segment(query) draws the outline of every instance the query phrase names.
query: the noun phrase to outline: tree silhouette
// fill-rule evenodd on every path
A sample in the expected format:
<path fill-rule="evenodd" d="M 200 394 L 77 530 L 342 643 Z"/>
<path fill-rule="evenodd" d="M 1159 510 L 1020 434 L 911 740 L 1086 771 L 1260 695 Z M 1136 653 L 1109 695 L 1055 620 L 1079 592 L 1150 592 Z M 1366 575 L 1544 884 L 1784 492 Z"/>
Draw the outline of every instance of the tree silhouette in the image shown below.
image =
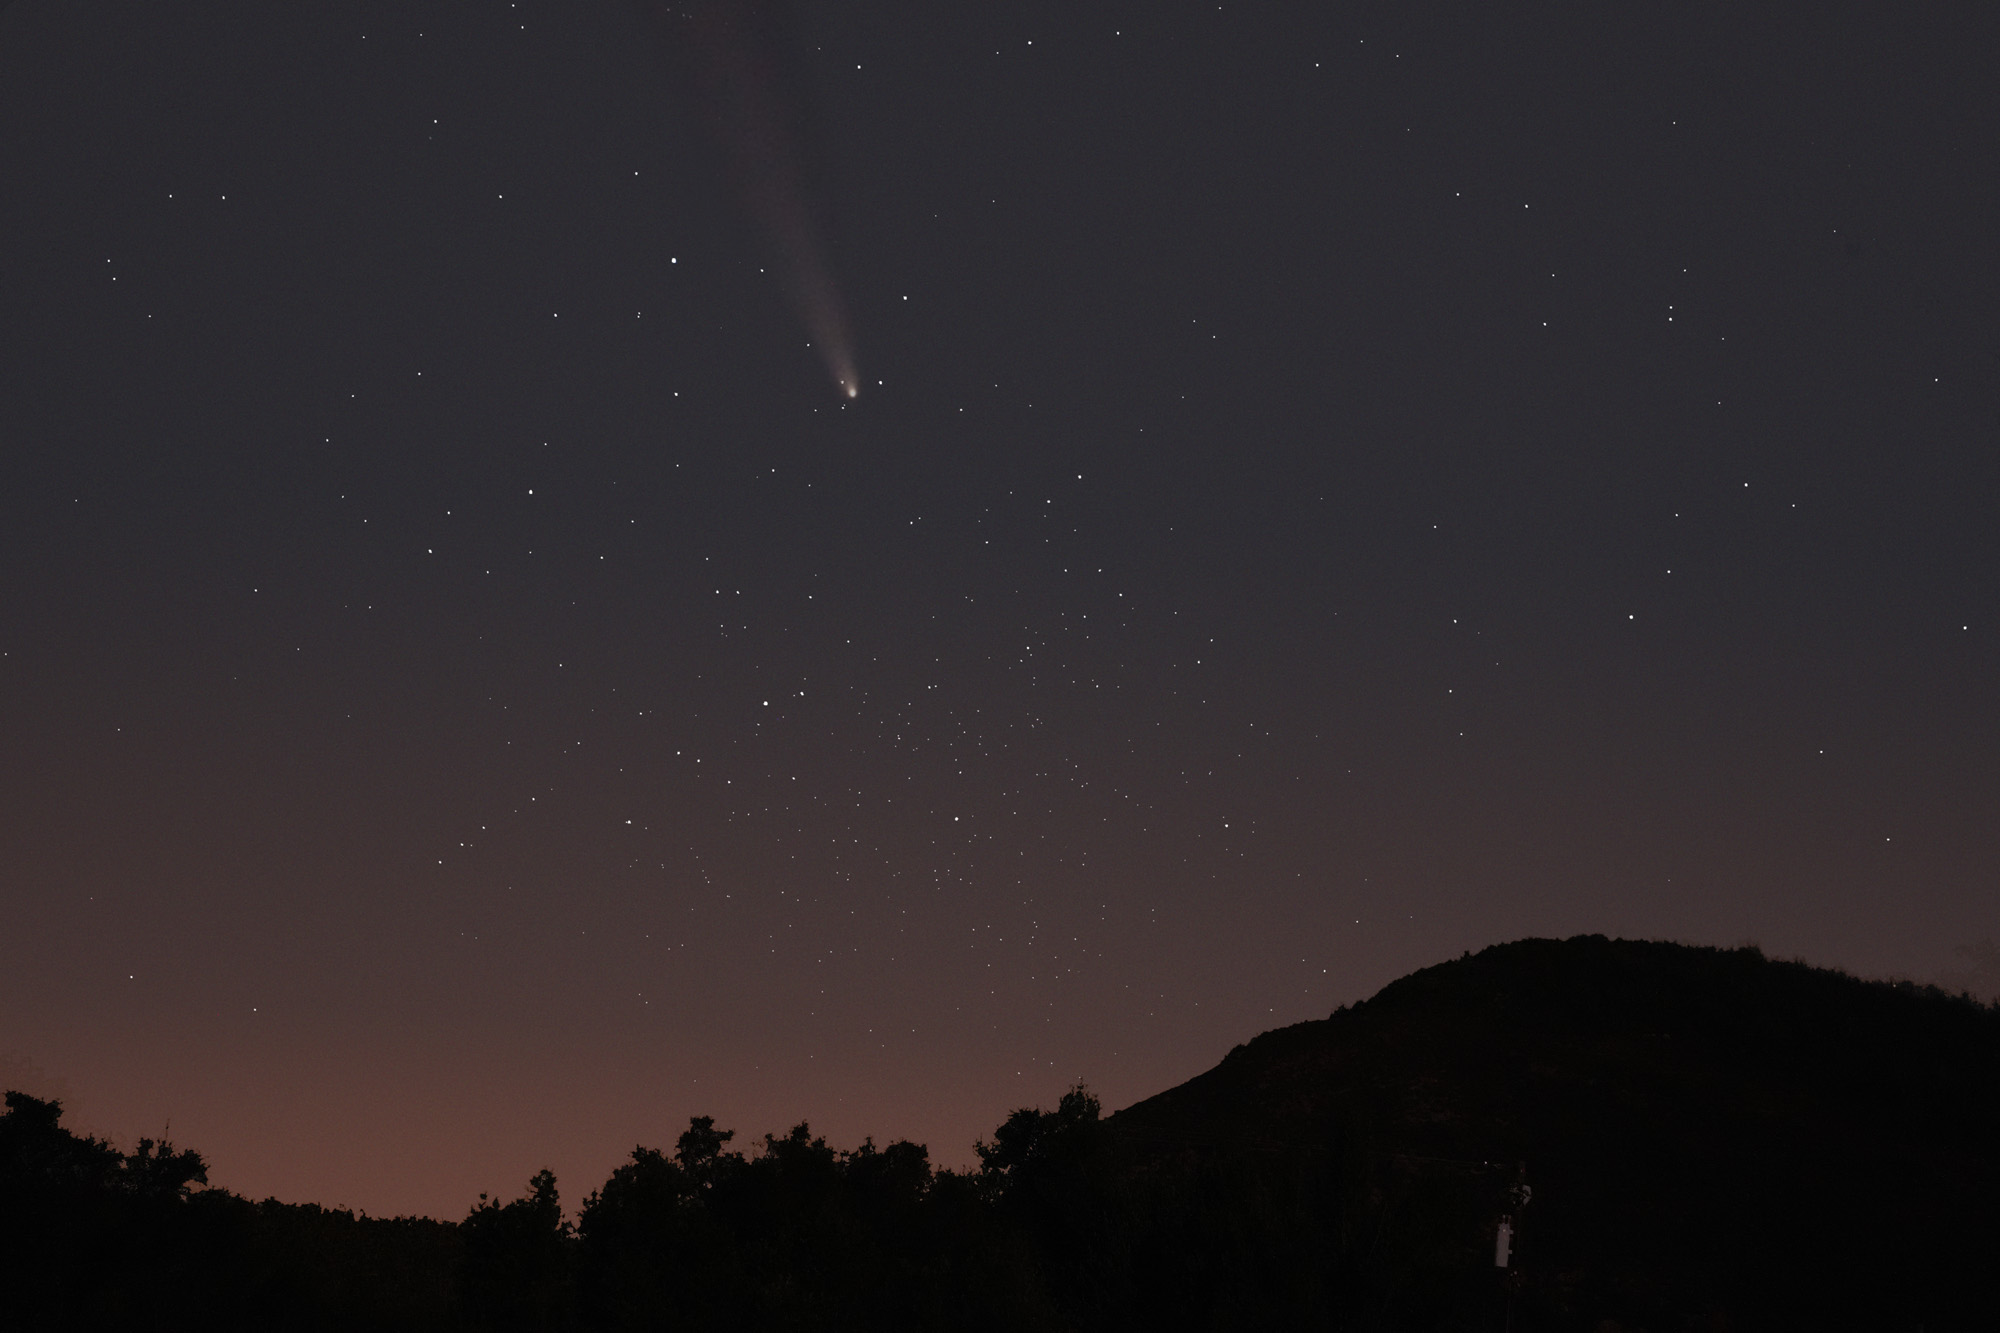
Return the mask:
<path fill-rule="evenodd" d="M 734 1131 L 717 1131 L 712 1116 L 691 1117 L 689 1129 L 680 1135 L 676 1145 L 675 1162 L 699 1188 L 711 1185 L 719 1172 L 742 1160 L 740 1155 L 725 1156 L 722 1149 L 736 1136 Z"/>
<path fill-rule="evenodd" d="M 60 1100 L 42 1100 L 17 1091 L 5 1092 L 6 1115 L 0 1117 L 0 1179 L 15 1187 L 109 1188 L 118 1180 L 124 1161 L 114 1146 L 93 1137 L 79 1137 L 59 1124 L 63 1109 Z"/>
<path fill-rule="evenodd" d="M 1098 1141 L 1094 1132 L 1102 1110 L 1098 1099 L 1080 1082 L 1063 1094 L 1054 1112 L 1025 1107 L 1015 1110 L 995 1132 L 993 1141 L 976 1143 L 975 1150 L 981 1161 L 983 1177 L 1000 1192 L 1019 1182 L 1079 1167 Z"/>
<path fill-rule="evenodd" d="M 461 1226 L 464 1247 L 460 1281 L 462 1308 L 480 1327 L 506 1331 L 561 1330 L 571 1325 L 571 1276 L 574 1246 L 572 1227 L 563 1219 L 555 1175 L 545 1168 L 532 1177 L 522 1197 L 504 1204 L 483 1195 Z"/>
<path fill-rule="evenodd" d="M 152 1198 L 187 1198 L 195 1184 L 207 1184 L 207 1165 L 199 1153 L 191 1149 L 177 1151 L 171 1142 L 140 1138 L 136 1151 L 123 1159 L 121 1177 L 124 1186 L 136 1194 Z"/>

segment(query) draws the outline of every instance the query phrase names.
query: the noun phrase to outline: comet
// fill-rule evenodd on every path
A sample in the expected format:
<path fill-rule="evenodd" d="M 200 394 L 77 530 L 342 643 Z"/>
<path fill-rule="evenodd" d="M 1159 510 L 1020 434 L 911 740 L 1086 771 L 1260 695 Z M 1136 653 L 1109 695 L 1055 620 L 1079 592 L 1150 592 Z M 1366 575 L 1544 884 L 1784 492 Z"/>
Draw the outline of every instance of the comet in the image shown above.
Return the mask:
<path fill-rule="evenodd" d="M 801 165 L 797 131 L 801 120 L 797 82 L 783 77 L 781 51 L 785 15 L 773 0 L 710 0 L 672 6 L 641 1 L 678 47 L 692 57 L 692 84 L 723 149 L 746 209 L 766 238 L 778 277 L 813 347 L 838 391 L 850 400 L 858 397 L 860 381 L 846 309 L 828 261 Z"/>

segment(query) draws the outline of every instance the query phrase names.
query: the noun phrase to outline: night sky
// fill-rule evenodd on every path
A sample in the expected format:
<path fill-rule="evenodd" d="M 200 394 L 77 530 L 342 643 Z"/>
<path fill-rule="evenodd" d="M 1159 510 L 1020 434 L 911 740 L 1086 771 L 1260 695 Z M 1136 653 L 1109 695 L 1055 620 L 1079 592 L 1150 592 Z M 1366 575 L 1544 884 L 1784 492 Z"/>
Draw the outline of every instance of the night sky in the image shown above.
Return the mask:
<path fill-rule="evenodd" d="M 0 18 L 0 1079 L 70 1101 L 79 1125 L 125 1142 L 167 1127 L 236 1192 L 451 1217 L 551 1165 L 572 1207 L 638 1142 L 667 1147 L 692 1113 L 759 1137 L 804 1119 L 838 1146 L 910 1136 L 955 1165 L 1010 1111 L 1084 1079 L 1114 1109 L 1193 1075 L 1260 1030 L 1326 1014 L 1412 969 L 1511 937 L 1591 932 L 1738 945 L 1872 975 L 1933 979 L 2000 926 L 2000 98 L 1991 7 L 1062 3 L 641 6 L 629 0 L 157 4 L 20 0 Z"/>

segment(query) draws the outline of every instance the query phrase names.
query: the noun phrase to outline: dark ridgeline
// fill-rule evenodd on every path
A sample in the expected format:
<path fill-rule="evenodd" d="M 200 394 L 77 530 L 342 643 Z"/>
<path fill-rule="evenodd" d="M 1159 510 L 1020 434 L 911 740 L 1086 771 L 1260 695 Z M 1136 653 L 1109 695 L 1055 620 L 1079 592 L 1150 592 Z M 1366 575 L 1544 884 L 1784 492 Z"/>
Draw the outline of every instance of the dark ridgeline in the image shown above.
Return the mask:
<path fill-rule="evenodd" d="M 1017 1110 L 979 1150 L 978 1172 L 937 1171 L 914 1143 L 836 1152 L 802 1126 L 745 1154 L 707 1118 L 695 1119 L 670 1152 L 640 1147 L 566 1223 L 547 1171 L 514 1202 L 482 1201 L 462 1223 L 370 1218 L 207 1191 L 200 1156 L 144 1140 L 132 1155 L 61 1129 L 57 1105 L 9 1093 L 0 1144 L 0 1328 L 685 1329 L 1969 1329 L 1990 1327 L 2000 1303 L 1999 1011 L 1927 988 L 1865 982 L 1757 953 L 1586 937 L 1511 943 L 1413 974 L 1349 1010 L 1260 1036 L 1207 1073 L 1106 1119 L 1081 1088 L 1050 1110 Z M 1510 1268 L 1495 1267 L 1496 1229 L 1511 1222 Z"/>

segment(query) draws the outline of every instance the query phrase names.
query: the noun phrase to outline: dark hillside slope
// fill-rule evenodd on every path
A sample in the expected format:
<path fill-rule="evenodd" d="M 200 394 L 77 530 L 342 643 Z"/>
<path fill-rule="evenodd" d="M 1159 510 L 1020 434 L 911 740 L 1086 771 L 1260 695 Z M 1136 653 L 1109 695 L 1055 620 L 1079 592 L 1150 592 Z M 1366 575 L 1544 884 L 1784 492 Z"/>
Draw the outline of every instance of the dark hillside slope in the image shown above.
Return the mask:
<path fill-rule="evenodd" d="M 1402 1247 L 1406 1282 L 1453 1285 L 1476 1305 L 1480 1283 L 1505 1291 L 1493 1264 L 1493 1233 L 1503 1211 L 1517 1211 L 1515 1301 L 1544 1326 L 1594 1327 L 1604 1318 L 1649 1327 L 1981 1327 L 2000 1305 L 2000 1012 L 1923 988 L 1875 983 L 1742 951 L 1582 937 L 1509 943 L 1415 973 L 1333 1017 L 1263 1034 L 1196 1079 L 1125 1109 L 1105 1123 L 1108 1134 L 1155 1176 L 1242 1172 L 1248 1162 L 1336 1160 L 1360 1205 L 1344 1212 L 1347 1248 L 1386 1262 Z M 1518 1182 L 1533 1190 L 1525 1209 L 1510 1202 Z M 1375 1274 L 1391 1304 L 1395 1275 Z"/>

